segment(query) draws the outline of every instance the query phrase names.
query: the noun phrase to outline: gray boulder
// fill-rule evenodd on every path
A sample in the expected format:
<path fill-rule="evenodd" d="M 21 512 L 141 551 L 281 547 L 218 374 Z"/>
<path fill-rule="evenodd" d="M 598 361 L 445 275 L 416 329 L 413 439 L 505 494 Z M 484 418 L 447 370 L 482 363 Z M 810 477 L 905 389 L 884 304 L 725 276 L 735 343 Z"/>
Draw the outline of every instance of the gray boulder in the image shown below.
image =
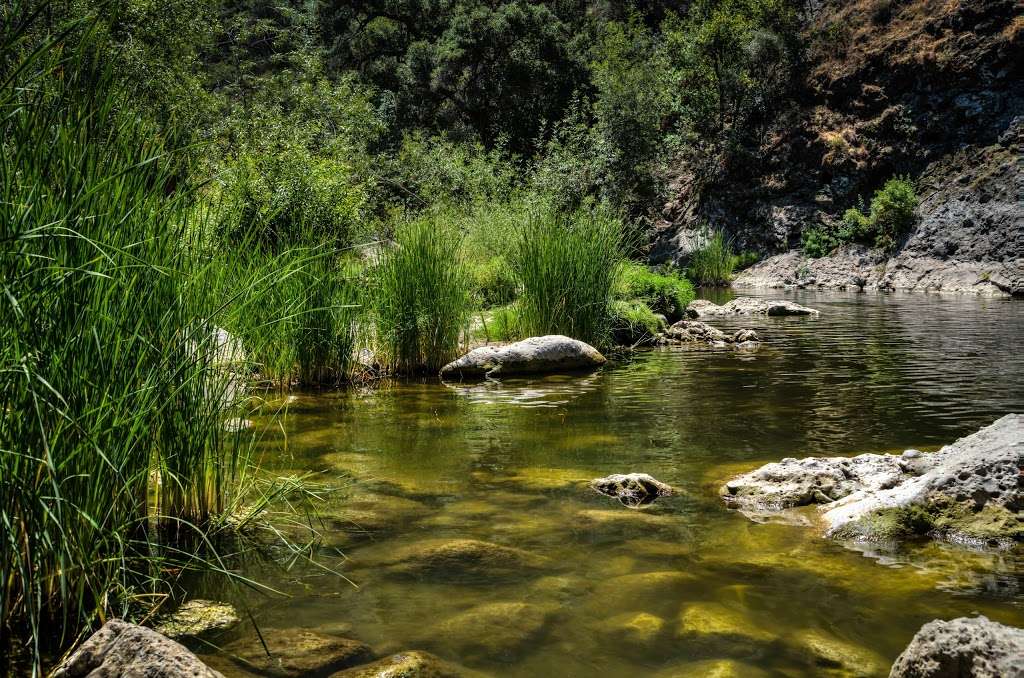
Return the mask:
<path fill-rule="evenodd" d="M 866 454 L 855 457 L 784 459 L 732 479 L 720 491 L 727 504 L 751 512 L 779 511 L 808 504 L 819 504 L 828 536 L 880 540 L 923 534 L 997 546 L 1024 539 L 1024 520 L 1021 516 L 1024 494 L 1019 479 L 1024 463 L 1024 416 L 1012 414 L 929 455 L 911 449 L 901 455 Z"/>
<path fill-rule="evenodd" d="M 184 646 L 150 629 L 118 620 L 111 620 L 92 636 L 51 674 L 52 678 L 106 678 L 110 677 L 139 678 L 223 678 L 222 674 L 208 667 Z"/>
<path fill-rule="evenodd" d="M 972 618 L 963 617 L 947 621 L 937 620 L 924 624 L 892 666 L 889 678 L 1024 678 L 1024 630 L 993 622 L 983 616 Z"/>
<path fill-rule="evenodd" d="M 748 297 L 739 297 L 720 306 L 706 300 L 696 300 L 690 303 L 687 308 L 687 317 L 696 318 L 716 316 L 747 315 L 781 316 L 794 315 L 817 315 L 819 311 L 790 301 L 782 300 L 767 300 Z"/>
<path fill-rule="evenodd" d="M 443 367 L 440 373 L 443 378 L 455 379 L 464 378 L 478 378 L 502 375 L 569 371 L 595 368 L 604 364 L 607 360 L 597 349 L 581 341 L 560 335 L 547 335 L 527 339 L 500 347 L 487 346 L 478 348 Z"/>
<path fill-rule="evenodd" d="M 613 474 L 606 477 L 593 480 L 590 484 L 593 489 L 602 494 L 615 497 L 624 505 L 630 507 L 635 507 L 649 504 L 659 497 L 672 496 L 675 492 L 674 488 L 645 473 L 631 473 L 629 474 Z"/>

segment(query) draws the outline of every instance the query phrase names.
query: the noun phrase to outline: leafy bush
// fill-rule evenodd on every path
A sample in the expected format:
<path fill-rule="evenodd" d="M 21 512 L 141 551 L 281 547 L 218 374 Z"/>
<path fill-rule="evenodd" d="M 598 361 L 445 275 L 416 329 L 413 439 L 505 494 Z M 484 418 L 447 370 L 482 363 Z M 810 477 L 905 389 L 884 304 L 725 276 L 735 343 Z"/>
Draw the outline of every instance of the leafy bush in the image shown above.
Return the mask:
<path fill-rule="evenodd" d="M 639 299 L 631 300 L 614 300 L 611 305 L 611 324 L 612 336 L 616 344 L 623 345 L 634 345 L 650 341 L 664 328 L 664 321 L 647 304 Z"/>
<path fill-rule="evenodd" d="M 902 237 L 912 229 L 914 222 L 914 211 L 919 204 L 912 184 L 907 178 L 896 177 L 889 180 L 872 198 L 869 209 L 865 212 L 863 207 L 850 208 L 844 213 L 841 226 L 833 229 L 826 226 L 807 228 L 802 235 L 802 246 L 805 254 L 814 258 L 825 256 L 844 243 L 861 242 L 872 245 L 887 252 L 893 251 Z"/>
<path fill-rule="evenodd" d="M 459 347 L 460 333 L 466 326 L 471 304 L 468 276 L 460 253 L 461 236 L 445 222 L 425 217 L 401 225 L 396 233 L 394 247 L 385 251 L 373 275 L 373 305 L 378 342 L 383 364 L 398 372 L 413 373 L 425 370 L 434 372 L 455 357 Z"/>
<path fill-rule="evenodd" d="M 517 288 L 516 280 L 512 269 L 505 257 L 500 255 L 495 255 L 483 262 L 470 266 L 470 273 L 473 289 L 485 308 L 507 305 L 515 299 Z"/>
<path fill-rule="evenodd" d="M 610 332 L 612 291 L 622 254 L 622 225 L 618 218 L 602 210 L 582 211 L 567 215 L 557 213 L 549 207 L 539 206 L 532 211 L 516 236 L 509 256 L 521 293 L 518 303 L 523 332 L 530 335 L 563 334 L 600 346 L 609 342 Z"/>
<path fill-rule="evenodd" d="M 626 300 L 640 300 L 654 313 L 660 313 L 670 320 L 676 320 L 682 317 L 686 307 L 694 297 L 694 291 L 690 282 L 673 271 L 658 273 L 636 262 L 626 261 L 620 268 L 615 288 L 615 298 Z"/>
<path fill-rule="evenodd" d="M 702 241 L 699 247 L 692 253 L 687 272 L 688 277 L 699 285 L 706 286 L 727 285 L 732 277 L 736 261 L 732 252 L 731 245 L 721 231 L 710 232 L 705 230 L 701 237 Z"/>
<path fill-rule="evenodd" d="M 753 265 L 759 261 L 760 257 L 758 253 L 753 251 L 743 251 L 733 257 L 733 267 L 735 271 L 741 271 Z"/>

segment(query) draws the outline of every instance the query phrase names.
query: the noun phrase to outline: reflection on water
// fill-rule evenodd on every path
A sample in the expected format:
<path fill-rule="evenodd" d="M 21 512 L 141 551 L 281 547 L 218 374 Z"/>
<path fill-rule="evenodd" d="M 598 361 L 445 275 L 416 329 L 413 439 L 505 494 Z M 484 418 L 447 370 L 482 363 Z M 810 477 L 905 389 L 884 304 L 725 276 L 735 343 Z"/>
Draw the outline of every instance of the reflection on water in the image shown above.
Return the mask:
<path fill-rule="evenodd" d="M 301 626 L 360 638 L 381 654 L 417 647 L 486 673 L 507 676 L 583 676 L 648 672 L 663 676 L 701 675 L 730 666 L 735 675 L 825 675 L 886 675 L 890 663 L 921 624 L 933 618 L 980 613 L 1024 627 L 1023 560 L 1018 553 L 973 552 L 941 544 L 855 551 L 817 538 L 811 530 L 790 524 L 755 523 L 722 507 L 716 488 L 729 475 L 781 457 L 934 448 L 980 428 L 1007 412 L 1024 410 L 1024 304 L 957 297 L 788 294 L 822 311 L 820 317 L 712 319 L 722 330 L 753 326 L 765 342 L 758 352 L 655 350 L 591 375 L 519 379 L 473 384 L 403 383 L 318 397 L 300 395 L 264 434 L 269 467 L 284 472 L 315 470 L 346 478 L 347 490 L 322 502 L 322 563 L 341 568 L 358 588 L 321 569 L 296 566 L 286 572 L 253 563 L 241 571 L 290 595 L 270 598 L 220 591 L 195 591 L 251 605 L 272 646 L 274 628 Z M 586 480 L 608 473 L 644 471 L 683 490 L 639 511 L 588 490 Z M 466 558 L 436 550 L 437 542 L 478 550 Z M 480 541 L 510 549 L 492 553 Z"/>

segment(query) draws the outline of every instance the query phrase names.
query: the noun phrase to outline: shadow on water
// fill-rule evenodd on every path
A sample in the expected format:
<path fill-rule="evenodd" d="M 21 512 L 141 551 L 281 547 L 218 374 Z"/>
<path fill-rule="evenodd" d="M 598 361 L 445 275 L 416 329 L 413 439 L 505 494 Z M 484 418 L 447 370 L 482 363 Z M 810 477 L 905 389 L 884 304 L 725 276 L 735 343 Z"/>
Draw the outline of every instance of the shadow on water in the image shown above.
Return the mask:
<path fill-rule="evenodd" d="M 272 472 L 320 471 L 346 479 L 346 490 L 324 499 L 321 552 L 360 586 L 300 565 L 286 572 L 254 564 L 252 573 L 293 597 L 249 599 L 271 643 L 274 628 L 301 626 L 360 638 L 382 653 L 422 647 L 463 665 L 504 676 L 584 676 L 642 671 L 664 676 L 703 675 L 717 662 L 732 662 L 737 675 L 788 675 L 881 675 L 919 626 L 932 618 L 981 613 L 1010 624 L 1024 625 L 1023 562 L 1019 554 L 974 552 L 939 544 L 853 551 L 792 525 L 754 523 L 722 506 L 716 488 L 729 475 L 781 457 L 936 448 L 1013 411 L 1024 411 L 1024 352 L 1011 348 L 1024 334 L 1024 305 L 1011 301 L 917 295 L 819 294 L 804 292 L 784 295 L 821 310 L 820 317 L 711 319 L 722 330 L 753 326 L 764 341 L 757 352 L 654 350 L 592 374 L 463 384 L 395 383 L 383 388 L 297 398 L 279 429 L 268 428 L 266 450 Z M 680 495 L 634 511 L 589 490 L 587 480 L 607 473 L 644 471 L 683 490 Z M 488 569 L 492 553 L 477 554 L 471 578 L 459 566 L 415 570 L 437 542 L 469 539 L 517 549 L 523 568 Z"/>

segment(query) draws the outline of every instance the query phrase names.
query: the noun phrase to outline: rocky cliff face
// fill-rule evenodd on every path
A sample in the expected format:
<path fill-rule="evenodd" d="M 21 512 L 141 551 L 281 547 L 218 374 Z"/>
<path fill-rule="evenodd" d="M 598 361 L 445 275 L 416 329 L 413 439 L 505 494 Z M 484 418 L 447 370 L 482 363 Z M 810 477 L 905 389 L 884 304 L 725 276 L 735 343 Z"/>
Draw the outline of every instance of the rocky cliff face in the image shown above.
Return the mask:
<path fill-rule="evenodd" d="M 702 220 L 726 231 L 738 247 L 773 256 L 737 277 L 736 285 L 849 287 L 962 291 L 990 294 L 1024 294 L 1024 46 L 1024 14 L 1015 0 L 829 0 L 809 3 L 806 21 L 809 61 L 797 108 L 778 122 L 776 130 L 756 155 L 764 161 L 726 168 L 720 175 L 702 182 L 680 182 L 676 198 L 668 204 L 656 229 L 652 260 L 685 262 L 695 240 L 695 229 Z M 809 260 L 796 252 L 803 228 L 837 223 L 843 212 L 897 174 L 908 174 L 917 184 L 920 201 L 915 228 L 892 256 L 851 245 L 823 259 Z"/>

